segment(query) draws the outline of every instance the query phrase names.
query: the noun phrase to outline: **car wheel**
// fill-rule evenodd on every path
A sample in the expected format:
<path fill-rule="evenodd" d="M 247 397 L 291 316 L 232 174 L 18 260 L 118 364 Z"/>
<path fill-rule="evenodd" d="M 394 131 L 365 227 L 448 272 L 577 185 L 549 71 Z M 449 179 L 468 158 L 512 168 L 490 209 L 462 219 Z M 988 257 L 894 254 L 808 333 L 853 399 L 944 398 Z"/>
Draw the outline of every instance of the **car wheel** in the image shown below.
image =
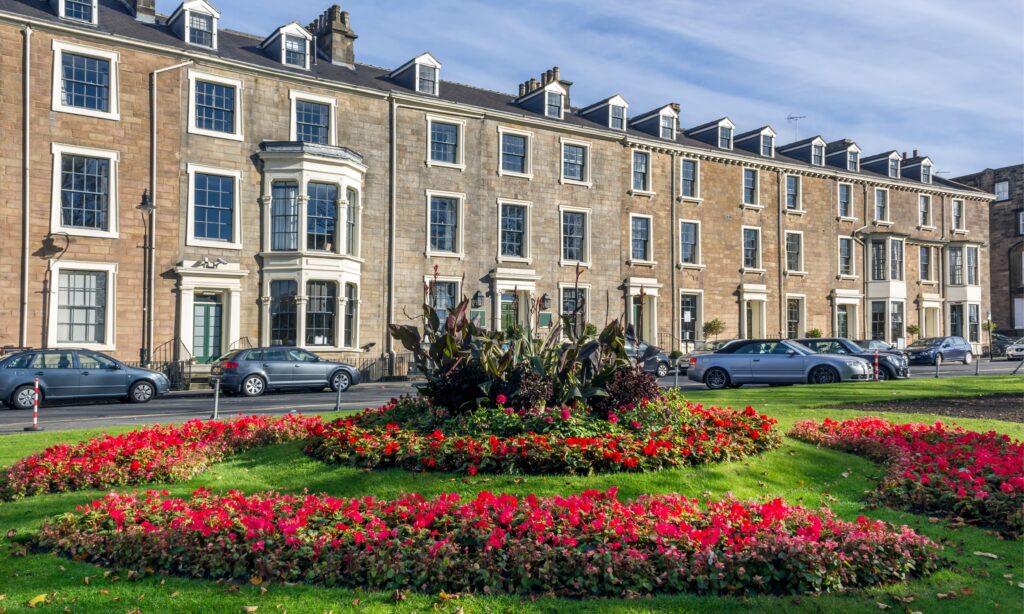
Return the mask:
<path fill-rule="evenodd" d="M 128 399 L 130 403 L 141 404 L 147 403 L 153 399 L 155 395 L 155 387 L 150 381 L 139 381 L 132 385 L 129 391 Z"/>
<path fill-rule="evenodd" d="M 893 379 L 893 375 L 889 372 L 888 368 L 879 366 L 877 370 L 876 377 L 877 381 L 885 381 Z"/>
<path fill-rule="evenodd" d="M 266 382 L 260 375 L 250 375 L 242 382 L 241 391 L 246 397 L 254 397 L 262 395 L 265 391 L 266 387 Z"/>
<path fill-rule="evenodd" d="M 28 385 L 24 385 L 15 390 L 11 397 L 10 405 L 15 409 L 24 410 L 33 409 L 35 398 L 35 390 L 34 386 Z"/>
<path fill-rule="evenodd" d="M 659 362 L 657 366 L 656 372 L 656 376 L 660 378 L 667 376 L 669 369 L 668 364 L 663 362 Z"/>
<path fill-rule="evenodd" d="M 963 362 L 965 365 L 969 365 L 973 363 L 974 357 L 972 352 L 967 352 L 964 357 Z"/>
<path fill-rule="evenodd" d="M 724 369 L 718 368 L 712 368 L 704 375 L 704 383 L 709 389 L 716 390 L 724 389 L 730 385 L 730 379 L 728 374 Z"/>
<path fill-rule="evenodd" d="M 944 361 L 943 357 L 941 353 L 937 353 L 933 361 L 933 365 L 936 366 L 940 366 L 942 365 Z"/>
<path fill-rule="evenodd" d="M 343 371 L 338 371 L 331 377 L 330 387 L 333 392 L 339 392 L 337 391 L 345 392 L 351 385 L 351 378 L 347 372 Z"/>
<path fill-rule="evenodd" d="M 840 378 L 838 372 L 830 366 L 820 365 L 811 370 L 810 377 L 810 383 L 815 384 L 828 384 L 840 382 Z"/>

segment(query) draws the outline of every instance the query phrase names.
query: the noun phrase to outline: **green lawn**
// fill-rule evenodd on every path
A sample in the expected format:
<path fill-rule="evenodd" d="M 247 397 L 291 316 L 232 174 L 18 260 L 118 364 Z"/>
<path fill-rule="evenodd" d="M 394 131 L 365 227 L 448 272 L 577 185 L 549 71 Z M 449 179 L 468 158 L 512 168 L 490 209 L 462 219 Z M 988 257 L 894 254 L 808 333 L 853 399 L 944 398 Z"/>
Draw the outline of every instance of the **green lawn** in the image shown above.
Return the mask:
<path fill-rule="evenodd" d="M 474 477 L 389 471 L 370 472 L 327 466 L 302 454 L 300 442 L 256 450 L 234 458 L 187 483 L 156 486 L 184 496 L 196 488 L 326 492 L 338 496 L 390 496 L 414 490 L 428 495 L 454 491 L 468 496 L 481 490 L 545 494 L 617 486 L 624 498 L 646 493 L 680 492 L 690 496 L 718 498 L 729 492 L 743 498 L 781 497 L 787 501 L 813 507 L 827 505 L 847 520 L 862 514 L 909 525 L 943 544 L 954 566 L 925 580 L 873 591 L 815 597 L 735 599 L 684 596 L 628 601 L 575 601 L 544 598 L 528 602 L 516 598 L 470 597 L 442 601 L 439 597 L 409 593 L 397 604 L 402 611 L 485 612 L 557 611 L 721 611 L 880 611 L 879 603 L 898 611 L 948 612 L 1021 611 L 1024 600 L 1024 550 L 1020 541 L 1004 541 L 988 531 L 972 528 L 953 529 L 925 517 L 886 509 L 867 510 L 861 498 L 883 472 L 879 466 L 860 458 L 787 439 L 780 449 L 745 462 L 640 475 L 629 474 L 589 477 Z M 16 556 L 20 547 L 1 535 L 14 528 L 20 537 L 34 530 L 45 517 L 69 510 L 100 495 L 95 491 L 32 498 L 0 505 L 0 612 L 21 610 L 36 595 L 51 595 L 42 611 L 100 612 L 243 611 L 243 606 L 258 606 L 258 612 L 391 611 L 396 604 L 391 595 L 301 586 L 236 586 L 175 578 L 128 579 L 125 574 L 104 575 L 104 569 L 47 555 Z M 691 399 L 699 403 L 755 407 L 779 419 L 781 428 L 788 429 L 795 421 L 808 418 L 847 418 L 864 412 L 821 408 L 876 400 L 1020 393 L 1024 402 L 1024 377 L 965 377 L 875 384 L 737 390 L 692 393 Z M 67 433 L 39 433 L 0 438 L 0 467 L 54 442 L 86 439 L 97 432 L 78 431 Z M 957 420 L 958 424 L 977 430 L 994 430 L 1024 439 L 1024 424 L 987 420 Z M 930 416 L 887 414 L 890 420 L 932 422 Z M 977 556 L 974 552 L 994 553 L 999 559 Z"/>

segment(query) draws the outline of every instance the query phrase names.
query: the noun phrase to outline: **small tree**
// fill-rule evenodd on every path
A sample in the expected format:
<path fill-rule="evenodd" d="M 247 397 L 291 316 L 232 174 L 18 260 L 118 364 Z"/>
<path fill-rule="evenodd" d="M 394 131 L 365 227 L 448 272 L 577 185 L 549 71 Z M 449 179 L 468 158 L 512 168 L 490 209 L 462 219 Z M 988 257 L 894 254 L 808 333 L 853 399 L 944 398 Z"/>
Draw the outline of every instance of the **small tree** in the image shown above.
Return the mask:
<path fill-rule="evenodd" d="M 705 338 L 712 337 L 717 341 L 718 336 L 725 331 L 725 327 L 724 322 L 717 318 L 714 319 L 703 324 L 702 331 Z"/>
<path fill-rule="evenodd" d="M 813 328 L 806 331 L 806 336 L 809 338 L 822 338 L 822 331 L 817 328 Z"/>
<path fill-rule="evenodd" d="M 920 326 L 911 324 L 906 327 L 907 334 L 911 337 L 917 337 L 920 333 Z"/>
<path fill-rule="evenodd" d="M 992 320 L 988 320 L 983 323 L 983 328 L 986 332 L 991 333 L 995 332 L 998 328 L 998 324 Z"/>

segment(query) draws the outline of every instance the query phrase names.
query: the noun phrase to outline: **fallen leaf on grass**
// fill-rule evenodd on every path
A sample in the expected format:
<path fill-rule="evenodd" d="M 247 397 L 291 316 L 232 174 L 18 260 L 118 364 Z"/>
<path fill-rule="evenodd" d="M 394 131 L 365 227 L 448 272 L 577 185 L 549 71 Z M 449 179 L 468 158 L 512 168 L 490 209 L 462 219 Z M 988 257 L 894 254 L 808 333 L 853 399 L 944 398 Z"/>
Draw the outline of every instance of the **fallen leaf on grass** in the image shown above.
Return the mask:
<path fill-rule="evenodd" d="M 179 594 L 179 592 L 177 591 L 175 591 L 170 594 L 170 598 L 176 598 Z"/>
<path fill-rule="evenodd" d="M 27 602 L 27 606 L 31 608 L 35 608 L 47 601 L 47 594 L 41 594 L 34 597 Z"/>
<path fill-rule="evenodd" d="M 999 559 L 1000 557 L 995 554 L 991 553 L 983 552 L 979 551 L 975 551 L 973 554 L 976 556 L 988 558 L 993 559 Z"/>
<path fill-rule="evenodd" d="M 840 473 L 843 478 L 849 478 L 851 474 L 848 470 L 847 472 Z"/>
<path fill-rule="evenodd" d="M 254 606 L 250 605 L 251 606 L 243 606 L 241 611 L 249 613 L 255 612 L 258 610 L 258 606 Z"/>
<path fill-rule="evenodd" d="M 878 602 L 876 605 L 880 610 L 886 610 L 892 607 L 888 605 L 883 603 Z"/>

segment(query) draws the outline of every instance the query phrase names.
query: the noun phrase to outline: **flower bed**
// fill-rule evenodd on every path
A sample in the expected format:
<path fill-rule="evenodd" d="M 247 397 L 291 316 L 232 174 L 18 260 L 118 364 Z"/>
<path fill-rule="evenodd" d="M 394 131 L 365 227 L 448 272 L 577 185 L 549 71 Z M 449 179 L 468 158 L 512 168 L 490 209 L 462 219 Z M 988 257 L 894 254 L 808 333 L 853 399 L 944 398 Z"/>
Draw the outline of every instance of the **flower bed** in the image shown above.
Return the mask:
<path fill-rule="evenodd" d="M 893 506 L 932 513 L 945 513 L 1019 533 L 1024 529 L 1024 443 L 993 432 L 979 433 L 948 427 L 940 422 L 933 424 L 893 424 L 881 418 L 864 417 L 842 422 L 827 420 L 823 422 L 805 421 L 794 426 L 791 435 L 802 440 L 861 455 L 889 464 L 889 471 L 879 485 L 874 497 L 879 501 Z"/>
<path fill-rule="evenodd" d="M 115 493 L 44 524 L 36 539 L 37 547 L 67 556 L 139 572 L 178 574 L 207 579 L 265 580 L 381 590 L 410 589 L 427 593 L 448 592 L 536 594 L 618 597 L 687 592 L 718 595 L 799 594 L 885 584 L 928 573 L 940 565 L 939 546 L 912 530 L 861 517 L 855 522 L 843 522 L 826 510 L 815 512 L 773 501 L 762 503 L 727 501 L 703 503 L 677 495 L 644 496 L 633 501 L 619 501 L 614 490 L 548 498 L 482 493 L 464 504 L 456 493 L 429 499 L 410 494 L 396 500 L 342 499 L 321 495 L 292 496 L 269 493 L 247 496 L 234 491 L 221 498 L 201 489 L 188 501 L 153 492 L 143 495 Z"/>
<path fill-rule="evenodd" d="M 481 419 L 488 425 L 502 418 L 502 430 L 515 430 L 505 420 L 542 426 L 549 432 L 502 436 L 494 435 L 445 434 L 440 428 L 426 434 L 414 428 L 405 428 L 397 422 L 385 422 L 392 411 L 399 420 L 408 413 L 409 404 L 423 401 L 396 401 L 383 408 L 313 427 L 305 451 L 326 462 L 368 468 L 401 468 L 420 471 L 457 471 L 470 473 L 581 474 L 623 471 L 649 471 L 680 466 L 740 459 L 778 447 L 781 438 L 772 419 L 748 407 L 744 411 L 683 403 L 674 404 L 650 403 L 641 408 L 624 407 L 600 420 L 572 408 L 549 410 L 542 415 L 495 410 Z"/>
<path fill-rule="evenodd" d="M 319 417 L 302 417 L 291 415 L 280 418 L 271 418 L 252 416 L 225 421 L 207 421 L 193 420 L 178 426 L 156 426 L 113 436 L 98 437 L 76 445 L 60 444 L 23 459 L 0 473 L 0 500 L 9 500 L 40 494 L 156 482 L 170 482 L 187 479 L 201 472 L 210 465 L 242 450 L 306 437 L 311 425 L 320 423 Z"/>

